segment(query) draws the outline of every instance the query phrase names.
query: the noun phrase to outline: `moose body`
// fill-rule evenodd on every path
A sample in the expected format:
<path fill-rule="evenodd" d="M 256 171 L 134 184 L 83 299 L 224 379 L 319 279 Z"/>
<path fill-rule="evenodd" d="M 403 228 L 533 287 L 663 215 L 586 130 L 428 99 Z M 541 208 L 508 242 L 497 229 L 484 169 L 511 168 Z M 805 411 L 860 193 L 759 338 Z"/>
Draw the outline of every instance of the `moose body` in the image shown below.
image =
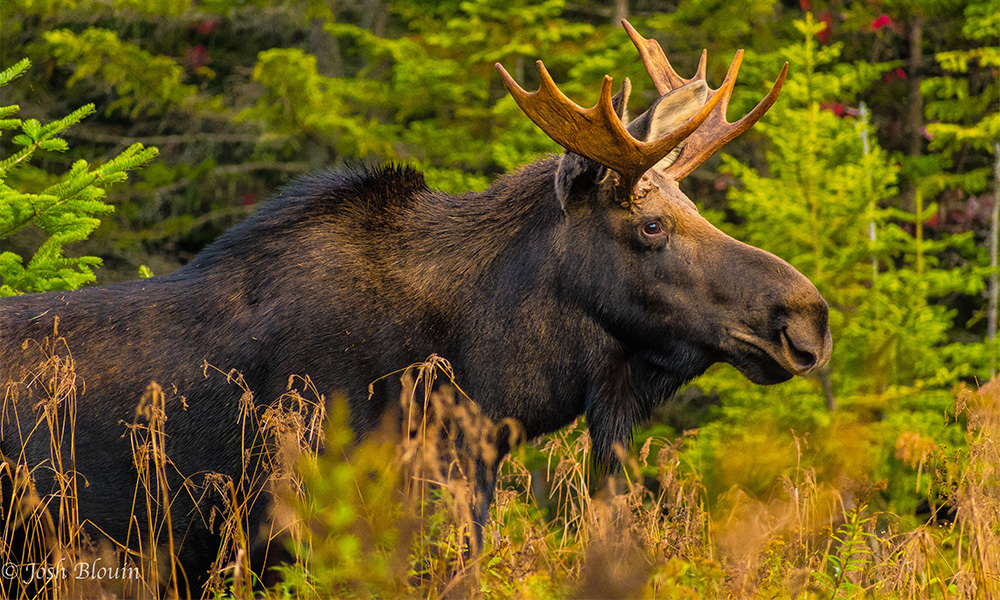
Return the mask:
<path fill-rule="evenodd" d="M 153 379 L 185 403 L 167 407 L 166 454 L 184 475 L 214 471 L 237 477 L 241 465 L 240 390 L 204 366 L 238 370 L 257 399 L 278 399 L 292 374 L 308 374 L 320 392 L 348 398 L 351 428 L 361 437 L 375 428 L 400 389 L 398 378 L 381 377 L 435 354 L 448 358 L 464 391 L 493 419 L 515 418 L 530 438 L 554 430 L 585 414 L 598 461 L 613 463 L 615 443 L 627 444 L 632 431 L 660 401 L 717 361 L 731 362 L 754 382 L 769 384 L 811 372 L 828 361 L 831 349 L 826 304 L 813 285 L 783 260 L 730 238 L 704 220 L 676 183 L 707 155 L 696 136 L 632 165 L 588 155 L 546 130 L 570 150 L 502 177 L 485 192 L 452 196 L 428 189 L 421 175 L 405 166 L 325 173 L 300 179 L 173 274 L 75 291 L 22 296 L 0 300 L 0 386 L 35 367 L 39 354 L 23 341 L 52 337 L 55 324 L 73 356 L 81 392 L 77 401 L 75 471 L 87 482 L 78 489 L 80 515 L 113 539 L 126 539 L 136 472 L 123 423 L 134 422 L 137 400 Z M 717 94 L 710 99 L 702 78 L 671 83 L 654 106 L 628 126 L 628 134 L 642 143 L 687 127 L 687 137 L 716 112 Z M 183 566 L 193 580 L 202 577 L 219 546 L 192 503 L 179 502 L 171 512 Z M 24 444 L 23 424 L 35 422 L 38 396 L 23 398 L 1 414 L 0 451 L 33 467 L 51 459 L 49 440 L 37 435 Z M 621 120 L 628 89 L 612 100 L 605 85 L 601 101 Z M 35 475 L 42 492 L 52 483 L 42 468 Z M 261 525 L 263 508 L 252 514 L 250 527 Z"/>

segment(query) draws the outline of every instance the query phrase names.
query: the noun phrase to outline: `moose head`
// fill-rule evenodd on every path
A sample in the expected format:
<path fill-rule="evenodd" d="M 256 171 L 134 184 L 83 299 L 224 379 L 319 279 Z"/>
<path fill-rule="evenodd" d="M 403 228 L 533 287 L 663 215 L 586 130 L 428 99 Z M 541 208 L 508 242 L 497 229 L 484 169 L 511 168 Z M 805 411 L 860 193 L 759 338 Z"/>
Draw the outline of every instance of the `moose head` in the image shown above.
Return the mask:
<path fill-rule="evenodd" d="M 667 368 L 689 364 L 694 372 L 715 361 L 728 361 L 755 383 L 769 384 L 812 373 L 827 363 L 833 350 L 826 303 L 812 283 L 784 260 L 731 238 L 706 221 L 679 187 L 680 181 L 720 148 L 753 125 L 775 103 L 787 73 L 787 62 L 766 97 L 745 117 L 731 124 L 725 116 L 744 51 L 738 51 L 721 86 L 713 91 L 706 83 L 706 55 L 703 51 L 696 75 L 688 80 L 676 74 L 656 40 L 646 40 L 624 19 L 623 23 L 661 97 L 639 118 L 626 123 L 625 108 L 631 87 L 628 78 L 613 99 L 611 76 L 605 76 L 597 105 L 587 110 L 578 106 L 558 89 L 539 60 L 540 88 L 532 94 L 522 89 L 500 64 L 496 65 L 516 103 L 546 134 L 565 148 L 554 177 L 555 193 L 566 216 L 569 262 L 563 284 L 626 345 L 643 349 L 649 361 Z"/>

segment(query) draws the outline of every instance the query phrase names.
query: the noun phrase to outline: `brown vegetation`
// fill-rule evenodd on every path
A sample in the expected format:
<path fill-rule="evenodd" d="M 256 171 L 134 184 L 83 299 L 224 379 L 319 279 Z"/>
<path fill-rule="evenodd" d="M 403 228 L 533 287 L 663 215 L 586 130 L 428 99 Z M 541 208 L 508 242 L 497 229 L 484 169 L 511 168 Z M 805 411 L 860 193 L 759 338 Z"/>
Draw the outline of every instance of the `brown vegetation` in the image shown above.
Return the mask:
<path fill-rule="evenodd" d="M 504 459 L 489 522 L 477 552 L 475 477 L 481 465 L 497 460 L 497 439 L 517 435 L 516 424 L 493 424 L 462 393 L 447 362 L 436 357 L 395 374 L 405 381 L 399 412 L 388 416 L 379 434 L 353 441 L 343 401 L 326 402 L 307 378 L 292 378 L 287 395 L 260 407 L 237 373 L 227 374 L 231 383 L 244 389 L 241 417 L 247 450 L 242 480 L 202 474 L 188 479 L 183 489 L 166 489 L 166 472 L 174 466 L 163 451 L 169 412 L 184 409 L 182 397 L 170 398 L 154 383 L 137 403 L 136 421 L 121 428 L 131 438 L 136 469 L 134 504 L 147 521 L 134 527 L 141 551 L 126 551 L 129 540 L 98 540 L 88 536 L 75 508 L 75 489 L 88 483 L 74 475 L 73 435 L 76 398 L 86 387 L 75 375 L 72 356 L 57 333 L 35 345 L 40 358 L 37 368 L 4 385 L 4 411 L 29 388 L 44 389 L 46 400 L 35 407 L 37 423 L 21 424 L 21 435 L 49 436 L 52 450 L 51 463 L 37 467 L 55 471 L 58 492 L 39 497 L 31 473 L 17 457 L 3 457 L 4 511 L 0 553 L 20 570 L 4 573 L 7 595 L 52 600 L 83 597 L 168 598 L 332 597 L 637 598 L 995 598 L 1000 589 L 1000 377 L 979 388 L 958 388 L 954 416 L 966 422 L 968 450 L 954 450 L 901 436 L 896 457 L 919 466 L 935 481 L 955 519 L 912 527 L 906 518 L 868 508 L 867 502 L 879 489 L 845 480 L 821 481 L 814 469 L 799 467 L 776 483 L 770 497 L 761 499 L 736 488 L 710 499 L 695 469 L 684 461 L 684 449 L 693 433 L 676 440 L 648 438 L 632 457 L 619 448 L 625 469 L 614 476 L 596 476 L 590 463 L 590 441 L 581 423 L 545 438 L 533 446 L 545 462 L 534 461 L 523 448 Z M 170 503 L 179 494 L 222 495 L 226 510 L 204 515 L 222 539 L 212 578 L 206 590 L 188 590 L 172 556 L 180 541 L 171 530 Z M 263 535 L 285 562 L 259 581 L 250 570 L 248 545 Z M 269 532 L 243 531 L 246 512 L 264 498 L 275 498 Z M 31 582 L 12 586 L 12 574 Z"/>

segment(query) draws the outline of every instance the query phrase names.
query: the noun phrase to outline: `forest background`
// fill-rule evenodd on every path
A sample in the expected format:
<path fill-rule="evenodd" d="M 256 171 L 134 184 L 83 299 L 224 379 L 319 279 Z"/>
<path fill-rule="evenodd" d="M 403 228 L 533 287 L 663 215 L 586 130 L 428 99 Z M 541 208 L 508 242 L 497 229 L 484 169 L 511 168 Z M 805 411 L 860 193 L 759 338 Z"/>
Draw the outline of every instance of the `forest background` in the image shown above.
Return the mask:
<path fill-rule="evenodd" d="M 1 6 L 0 70 L 30 59 L 2 90 L 1 128 L 14 134 L 0 137 L 0 295 L 71 288 L 173 271 L 297 175 L 323 168 L 398 161 L 419 167 L 432 187 L 451 192 L 485 189 L 495 177 L 560 148 L 537 129 L 510 100 L 493 65 L 499 61 L 530 91 L 538 84 L 533 61 L 541 57 L 562 90 L 583 106 L 593 103 L 603 74 L 633 80 L 632 114 L 639 114 L 656 96 L 620 20 L 626 17 L 644 36 L 659 40 L 680 75 L 691 76 L 705 47 L 710 85 L 720 82 L 736 48 L 748 51 L 729 113 L 733 120 L 758 102 L 785 60 L 791 63 L 788 81 L 775 107 L 754 127 L 681 184 L 710 220 L 739 239 L 779 254 L 812 279 L 830 303 L 835 349 L 830 366 L 818 376 L 767 388 L 753 386 L 728 366 L 718 365 L 663 406 L 636 436 L 637 448 L 652 440 L 677 450 L 679 468 L 697 481 L 701 507 L 718 522 L 754 501 L 759 511 L 788 496 L 805 473 L 821 489 L 836 490 L 845 515 L 875 521 L 873 514 L 891 514 L 897 531 L 914 532 L 932 522 L 954 522 L 959 475 L 973 461 L 980 427 L 963 412 L 967 397 L 997 371 L 996 308 L 997 173 L 1000 138 L 1000 13 L 994 0 L 745 1 L 467 1 L 115 0 L 4 0 Z M 958 593 L 962 566 L 945 561 L 939 586 L 925 580 L 921 589 Z M 961 555 L 961 530 L 934 528 L 943 556 Z M 532 472 L 544 472 L 545 456 L 530 448 L 519 455 Z M 705 563 L 693 562 L 669 576 L 689 584 Z M 551 591 L 572 580 L 549 573 L 539 587 Z M 758 551 L 753 586 L 767 584 L 760 570 L 770 554 Z M 724 548 L 705 555 L 728 569 Z M 997 502 L 996 472 L 984 479 Z M 812 585 L 831 585 L 837 580 L 814 575 Z M 845 573 L 824 562 L 812 570 Z M 555 520 L 544 500 L 536 511 Z M 725 546 L 719 532 L 705 542 Z M 998 535 L 999 515 L 986 529 Z"/>

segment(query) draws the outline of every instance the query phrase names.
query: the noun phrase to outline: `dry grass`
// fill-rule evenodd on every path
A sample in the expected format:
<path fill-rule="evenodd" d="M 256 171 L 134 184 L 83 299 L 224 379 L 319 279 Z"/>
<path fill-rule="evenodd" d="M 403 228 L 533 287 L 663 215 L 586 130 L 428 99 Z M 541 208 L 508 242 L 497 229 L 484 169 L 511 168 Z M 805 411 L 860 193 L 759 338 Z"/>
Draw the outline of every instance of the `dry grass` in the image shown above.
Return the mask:
<path fill-rule="evenodd" d="M 77 397 L 86 392 L 76 377 L 72 356 L 57 333 L 25 349 L 39 355 L 37 367 L 5 385 L 3 412 L 8 419 L 15 403 L 36 397 L 35 423 L 20 423 L 20 435 L 47 437 L 51 451 L 47 463 L 28 467 L 24 456 L 3 456 L 4 513 L 0 542 L 1 563 L 56 566 L 89 560 L 136 570 L 137 577 L 100 580 L 42 576 L 30 586 L 6 586 L 5 594 L 24 599 L 135 598 L 518 597 L 693 598 L 1000 598 L 1000 380 L 957 392 L 956 417 L 967 421 L 967 449 L 948 450 L 917 436 L 899 438 L 896 458 L 916 467 L 944 493 L 957 518 L 951 524 L 907 526 L 907 519 L 866 506 L 872 490 L 846 480 L 822 482 L 814 469 L 800 466 L 776 481 L 771 496 L 759 499 L 737 488 L 710 499 L 696 471 L 683 457 L 693 438 L 645 440 L 633 457 L 620 452 L 625 469 L 612 477 L 596 476 L 590 464 L 590 441 L 581 422 L 535 444 L 541 461 L 522 450 L 502 459 L 490 521 L 480 533 L 475 508 L 486 501 L 476 480 L 491 480 L 498 441 L 518 436 L 515 423 L 493 423 L 462 393 L 447 362 L 435 356 L 398 374 L 404 386 L 397 411 L 391 411 L 378 431 L 362 440 L 352 439 L 343 400 L 326 401 L 308 378 L 291 378 L 286 395 L 260 406 L 238 373 L 213 372 L 241 390 L 241 424 L 246 450 L 240 475 L 203 474 L 173 490 L 165 482 L 177 468 L 164 451 L 166 415 L 184 406 L 153 383 L 137 403 L 136 420 L 123 431 L 131 440 L 136 471 L 129 539 L 97 543 L 86 535 L 77 509 L 74 437 Z M 220 552 L 205 590 L 190 590 L 177 562 L 170 507 L 181 493 L 197 500 L 220 496 L 224 501 L 201 516 L 221 537 Z M 278 582 L 256 579 L 249 566 L 249 541 L 259 533 L 243 530 L 247 515 L 260 501 L 272 504 L 268 538 L 276 556 L 289 554 Z M 43 468 L 54 473 L 56 493 L 39 497 L 34 483 Z M 795 445 L 790 459 L 801 459 L 802 447 Z"/>

